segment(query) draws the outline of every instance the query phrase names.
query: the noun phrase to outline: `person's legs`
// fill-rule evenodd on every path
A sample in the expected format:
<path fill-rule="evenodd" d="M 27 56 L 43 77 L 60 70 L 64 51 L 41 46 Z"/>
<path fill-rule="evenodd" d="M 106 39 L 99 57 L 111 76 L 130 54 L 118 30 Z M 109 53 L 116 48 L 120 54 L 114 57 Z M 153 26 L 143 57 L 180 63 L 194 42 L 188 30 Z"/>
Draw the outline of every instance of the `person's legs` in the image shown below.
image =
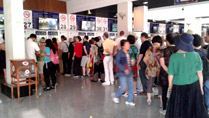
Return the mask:
<path fill-rule="evenodd" d="M 81 64 L 81 59 L 83 58 L 78 58 L 78 76 L 79 76 L 83 75 L 81 74 L 82 72 L 82 67 L 80 66 Z"/>
<path fill-rule="evenodd" d="M 68 54 L 67 53 L 63 53 L 62 55 L 63 63 L 63 73 L 66 74 L 67 72 L 67 68 L 68 58 Z"/>
<path fill-rule="evenodd" d="M 141 79 L 139 73 L 139 71 L 137 71 L 137 76 L 138 74 L 137 79 L 137 84 L 136 82 L 137 86 L 139 92 L 142 92 L 143 90 Z"/>
<path fill-rule="evenodd" d="M 72 69 L 72 65 L 73 61 L 71 56 L 70 59 L 68 61 L 68 73 L 71 74 Z"/>
<path fill-rule="evenodd" d="M 147 101 L 151 101 L 151 97 L 153 84 L 155 80 L 155 77 L 149 77 L 148 81 L 147 94 Z"/>
<path fill-rule="evenodd" d="M 129 102 L 129 103 L 133 102 L 134 90 L 133 77 L 127 77 L 126 80 L 126 82 L 128 86 L 128 95 L 127 102 Z"/>
<path fill-rule="evenodd" d="M 142 61 L 140 62 L 141 70 L 139 71 L 142 84 L 144 93 L 147 93 L 147 85 L 148 81 L 145 74 L 146 68 L 146 64 Z"/>
<path fill-rule="evenodd" d="M 114 78 L 113 65 L 113 58 L 114 57 L 110 56 L 109 65 L 108 63 L 109 67 L 109 75 L 110 73 L 109 77 L 111 84 L 114 84 Z"/>
<path fill-rule="evenodd" d="M 126 82 L 127 78 L 125 77 L 119 77 L 120 88 L 115 92 L 115 97 L 118 98 L 126 91 L 127 85 L 127 80 Z"/>
<path fill-rule="evenodd" d="M 167 102 L 167 96 L 168 86 L 162 85 L 162 98 L 163 106 L 163 110 L 166 110 Z"/>
<path fill-rule="evenodd" d="M 81 63 L 81 65 L 80 65 L 82 68 L 82 75 L 85 76 L 85 67 L 86 69 L 85 60 L 85 56 L 82 56 Z"/>
<path fill-rule="evenodd" d="M 47 67 L 46 69 L 46 64 L 44 64 L 44 68 L 43 71 L 44 69 L 44 74 L 46 87 L 50 87 L 49 73 L 49 64 L 48 62 Z"/>
<path fill-rule="evenodd" d="M 104 64 L 105 78 L 105 82 L 106 84 L 110 84 L 110 76 L 109 72 L 110 74 L 109 69 L 109 64 L 110 56 L 105 56 L 104 59 L 103 64 Z"/>
<path fill-rule="evenodd" d="M 56 66 L 51 62 L 49 63 L 50 67 L 50 75 L 52 82 L 52 86 L 55 86 L 56 82 Z"/>
<path fill-rule="evenodd" d="M 209 80 L 206 80 L 204 83 L 204 92 L 205 102 L 208 110 L 209 108 Z"/>

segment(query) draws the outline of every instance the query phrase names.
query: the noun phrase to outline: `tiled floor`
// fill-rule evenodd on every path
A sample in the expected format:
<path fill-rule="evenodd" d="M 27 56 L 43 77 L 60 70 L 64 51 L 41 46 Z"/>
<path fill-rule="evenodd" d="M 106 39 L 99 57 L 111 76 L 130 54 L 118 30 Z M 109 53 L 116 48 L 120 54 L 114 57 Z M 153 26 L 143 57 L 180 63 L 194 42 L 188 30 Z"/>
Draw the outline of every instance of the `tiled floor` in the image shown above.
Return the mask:
<path fill-rule="evenodd" d="M 159 113 L 159 109 L 160 104 L 158 99 L 153 98 L 153 102 L 151 106 L 146 106 L 146 97 L 142 96 L 138 96 L 134 98 L 136 103 L 135 107 L 126 106 L 124 97 L 121 98 L 121 104 L 115 104 L 112 102 L 111 95 L 117 88 L 117 83 L 113 86 L 104 87 L 99 83 L 92 83 L 87 79 L 80 79 L 82 78 L 76 79 L 71 77 L 67 77 L 59 76 L 59 84 L 56 89 L 57 90 L 52 90 L 45 93 L 40 86 L 39 90 L 39 100 L 37 101 L 35 100 L 35 96 L 27 97 L 21 99 L 21 103 L 19 105 L 16 99 L 12 101 L 7 97 L 0 93 L 0 118 L 163 118 L 164 116 Z"/>

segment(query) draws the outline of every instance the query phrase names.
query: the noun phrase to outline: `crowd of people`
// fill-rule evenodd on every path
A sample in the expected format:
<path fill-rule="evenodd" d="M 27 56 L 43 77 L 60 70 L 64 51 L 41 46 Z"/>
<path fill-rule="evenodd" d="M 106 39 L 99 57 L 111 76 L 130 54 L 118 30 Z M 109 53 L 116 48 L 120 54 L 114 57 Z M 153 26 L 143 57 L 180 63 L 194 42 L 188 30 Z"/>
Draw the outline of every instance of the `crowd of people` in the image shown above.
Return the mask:
<path fill-rule="evenodd" d="M 152 106 L 152 97 L 153 87 L 158 88 L 158 97 L 160 100 L 160 113 L 164 114 L 166 118 L 208 118 L 209 104 L 209 46 L 205 46 L 203 42 L 203 38 L 197 34 L 185 33 L 181 35 L 171 33 L 167 34 L 165 39 L 158 35 L 151 37 L 145 32 L 142 33 L 140 39 L 135 35 L 129 35 L 125 38 L 125 31 L 120 31 L 120 37 L 113 40 L 109 38 L 109 33 L 104 33 L 102 37 L 96 37 L 89 39 L 88 35 L 83 37 L 83 40 L 80 36 L 76 36 L 68 40 L 65 36 L 61 36 L 61 41 L 58 45 L 56 38 L 50 39 L 41 38 L 37 44 L 36 40 L 37 38 L 35 34 L 31 34 L 29 38 L 26 41 L 26 58 L 35 60 L 38 65 L 38 69 L 42 86 L 44 86 L 44 91 L 48 91 L 56 88 L 56 73 L 60 73 L 65 76 L 71 76 L 74 78 L 89 78 L 93 82 L 101 82 L 103 86 L 107 86 L 114 85 L 114 81 L 118 79 L 119 83 L 119 89 L 111 95 L 114 103 L 119 103 L 121 95 L 127 97 L 126 105 L 135 106 L 134 99 L 134 95 L 147 95 L 147 105 Z M 5 55 L 5 48 L 0 45 L 1 55 Z M 209 43 L 209 31 L 205 41 Z M 1 56 L 1 62 L 5 61 L 5 57 Z M 2 68 L 5 69 L 7 65 L 3 65 Z"/>

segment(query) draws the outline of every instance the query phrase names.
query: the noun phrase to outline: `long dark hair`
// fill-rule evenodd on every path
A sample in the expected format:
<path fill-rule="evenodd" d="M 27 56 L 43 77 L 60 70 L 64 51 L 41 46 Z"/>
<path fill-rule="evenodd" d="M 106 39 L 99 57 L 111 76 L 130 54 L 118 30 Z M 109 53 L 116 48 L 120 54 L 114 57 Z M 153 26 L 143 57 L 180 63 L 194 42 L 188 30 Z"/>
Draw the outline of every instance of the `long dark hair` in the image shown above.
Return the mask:
<path fill-rule="evenodd" d="M 57 39 L 56 38 L 52 38 L 52 42 L 56 44 L 57 44 Z"/>
<path fill-rule="evenodd" d="M 47 39 L 46 42 L 46 47 L 50 47 L 48 48 L 52 49 L 53 53 L 56 54 L 56 50 L 51 40 L 52 39 Z"/>

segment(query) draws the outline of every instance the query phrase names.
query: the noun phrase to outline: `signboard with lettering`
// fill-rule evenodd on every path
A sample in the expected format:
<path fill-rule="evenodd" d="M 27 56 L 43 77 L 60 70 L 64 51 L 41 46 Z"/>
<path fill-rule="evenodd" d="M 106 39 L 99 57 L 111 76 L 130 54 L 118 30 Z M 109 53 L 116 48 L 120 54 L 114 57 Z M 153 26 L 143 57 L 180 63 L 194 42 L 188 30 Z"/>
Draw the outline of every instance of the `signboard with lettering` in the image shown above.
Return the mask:
<path fill-rule="evenodd" d="M 76 15 L 70 14 L 68 15 L 69 21 L 69 29 L 72 30 L 77 30 L 77 25 L 76 20 L 77 22 Z"/>
<path fill-rule="evenodd" d="M 33 19 L 32 15 L 32 11 L 30 10 L 24 10 L 23 14 L 24 18 L 24 25 L 25 29 L 32 29 L 33 27 L 33 22 L 31 21 L 33 21 L 32 17 Z"/>
<path fill-rule="evenodd" d="M 183 4 L 187 3 L 198 2 L 198 0 L 174 0 L 174 4 Z"/>
<path fill-rule="evenodd" d="M 67 14 L 59 14 L 59 21 L 60 19 L 59 25 L 59 29 L 68 29 L 68 19 Z"/>
<path fill-rule="evenodd" d="M 102 31 L 104 32 L 108 32 L 108 18 L 102 18 Z"/>
<path fill-rule="evenodd" d="M 102 18 L 100 17 L 96 17 L 96 31 L 102 31 Z"/>

